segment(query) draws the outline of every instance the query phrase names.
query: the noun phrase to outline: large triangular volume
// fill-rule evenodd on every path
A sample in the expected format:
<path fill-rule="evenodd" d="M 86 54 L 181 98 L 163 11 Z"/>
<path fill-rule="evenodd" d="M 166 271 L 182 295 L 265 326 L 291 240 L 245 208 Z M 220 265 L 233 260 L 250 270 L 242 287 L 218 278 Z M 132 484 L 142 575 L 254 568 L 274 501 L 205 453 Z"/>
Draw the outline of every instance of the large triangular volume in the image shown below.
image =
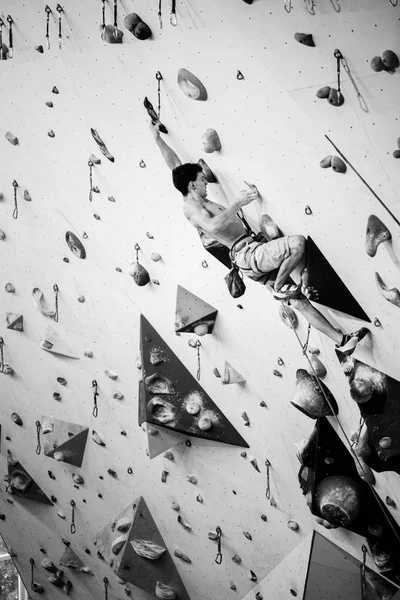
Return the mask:
<path fill-rule="evenodd" d="M 238 372 L 228 361 L 225 361 L 224 366 L 224 374 L 221 380 L 223 384 L 232 384 L 234 383 L 243 384 L 246 382 L 244 378 Z"/>
<path fill-rule="evenodd" d="M 6 319 L 7 329 L 14 330 L 22 332 L 23 330 L 23 315 L 15 314 L 17 313 L 6 312 Z"/>
<path fill-rule="evenodd" d="M 366 461 L 369 466 L 376 471 L 380 472 L 392 470 L 400 474 L 400 431 L 398 425 L 400 421 L 400 382 L 378 370 L 356 359 L 348 357 L 336 349 L 337 356 L 348 379 L 350 396 L 357 404 L 366 426 L 367 436 L 363 435 L 364 444 L 368 445 Z"/>
<path fill-rule="evenodd" d="M 140 425 L 144 420 L 150 423 L 168 428 L 183 434 L 234 445 L 250 447 L 217 406 L 147 320 L 141 314 L 141 350 L 143 381 L 140 385 L 142 389 L 139 395 L 139 413 Z"/>
<path fill-rule="evenodd" d="M 310 510 L 317 518 L 334 527 L 342 527 L 366 538 L 373 558 L 378 569 L 389 579 L 396 582 L 400 572 L 400 528 L 372 487 L 361 479 L 352 456 L 326 418 L 320 418 L 308 443 L 303 448 L 300 458 L 303 466 L 298 474 L 303 493 L 311 502 Z"/>
<path fill-rule="evenodd" d="M 8 477 L 9 490 L 13 495 L 30 500 L 50 505 L 54 505 L 36 482 L 32 478 L 23 466 L 15 458 L 10 451 L 7 451 Z"/>
<path fill-rule="evenodd" d="M 148 454 L 151 459 L 162 453 L 185 440 L 187 436 L 174 432 L 165 428 L 145 423 L 145 425 L 148 443 Z"/>
<path fill-rule="evenodd" d="M 56 456 L 62 455 L 62 461 L 81 468 L 88 435 L 88 428 L 80 425 L 57 419 L 51 417 L 43 416 L 41 421 L 44 444 L 44 454 L 49 457 L 54 458 L 54 453 L 61 453 Z"/>
<path fill-rule="evenodd" d="M 315 531 L 310 556 L 305 589 L 304 600 L 313 600 L 332 597 L 332 590 L 334 590 L 334 598 L 364 598 L 362 591 L 362 566 L 361 562 Z M 377 600 L 382 599 L 389 600 L 400 597 L 398 588 L 366 566 L 365 573 L 366 595 L 364 600 Z"/>
<path fill-rule="evenodd" d="M 50 327 L 48 327 L 46 334 L 44 338 L 40 343 L 40 347 L 44 350 L 50 353 L 66 356 L 72 358 L 80 360 L 77 354 L 61 336 L 55 331 Z"/>
<path fill-rule="evenodd" d="M 75 570 L 81 570 L 86 565 L 77 555 L 71 548 L 70 546 L 66 546 L 64 553 L 59 562 L 60 565 Z"/>
<path fill-rule="evenodd" d="M 202 242 L 203 246 L 207 251 L 210 254 L 225 266 L 229 269 L 231 269 L 232 265 L 230 257 L 230 251 L 228 247 L 215 240 L 211 238 L 203 232 L 198 230 L 199 235 Z"/>
<path fill-rule="evenodd" d="M 208 328 L 207 333 L 212 333 L 216 317 L 218 311 L 206 302 L 184 288 L 178 284 L 177 289 L 175 324 L 175 330 L 178 332 L 195 332 L 195 327 L 204 323 Z"/>
<path fill-rule="evenodd" d="M 96 536 L 94 543 L 101 556 L 113 569 L 118 576 L 150 594 L 156 597 L 156 587 L 168 586 L 174 593 L 179 600 L 190 600 L 187 592 L 161 534 L 143 498 L 141 497 L 116 517 L 113 522 L 104 529 Z"/>
<path fill-rule="evenodd" d="M 371 320 L 354 297 L 314 242 L 309 236 L 307 242 L 307 274 L 304 278 L 303 283 L 308 290 L 308 296 L 310 300 L 360 319 L 370 322 Z"/>

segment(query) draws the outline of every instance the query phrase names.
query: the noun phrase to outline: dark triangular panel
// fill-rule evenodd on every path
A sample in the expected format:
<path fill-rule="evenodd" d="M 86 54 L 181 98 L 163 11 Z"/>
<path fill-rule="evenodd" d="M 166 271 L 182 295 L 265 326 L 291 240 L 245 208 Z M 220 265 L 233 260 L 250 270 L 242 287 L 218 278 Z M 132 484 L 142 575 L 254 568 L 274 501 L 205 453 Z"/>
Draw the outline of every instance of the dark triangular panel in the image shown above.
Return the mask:
<path fill-rule="evenodd" d="M 247 443 L 217 406 L 147 320 L 141 314 L 141 347 L 143 382 L 139 397 L 139 421 L 146 415 L 145 421 L 172 429 L 177 432 L 192 436 L 234 445 L 248 447 Z M 150 391 L 145 378 L 157 375 L 170 381 L 174 389 L 172 393 L 162 395 Z M 192 414 L 185 409 L 192 400 L 201 406 L 200 413 Z M 150 408 L 159 397 L 165 403 L 166 412 L 161 405 L 160 411 Z M 212 424 L 210 429 L 204 430 L 199 427 L 200 420 L 209 418 Z M 171 420 L 165 419 L 161 413 L 168 412 L 174 416 Z"/>
<path fill-rule="evenodd" d="M 113 569 L 118 576 L 154 596 L 157 581 L 172 588 L 175 592 L 179 600 L 189 600 L 188 594 L 176 568 L 170 553 L 144 499 L 140 497 L 117 516 L 112 523 L 107 526 L 96 536 L 94 543 L 98 551 L 104 559 Z M 132 542 L 145 540 L 165 550 L 156 560 L 151 560 L 140 555 L 134 550 Z"/>
<path fill-rule="evenodd" d="M 194 332 L 195 326 L 201 322 L 206 322 L 208 325 L 208 333 L 212 333 L 216 317 L 218 311 L 209 304 L 178 284 L 177 289 L 176 311 L 175 320 L 175 330 L 178 332 Z"/>
<path fill-rule="evenodd" d="M 75 435 L 65 442 L 61 444 L 56 448 L 45 451 L 45 455 L 54 459 L 54 452 L 63 452 L 65 456 L 64 462 L 68 463 L 77 467 L 81 467 L 86 446 L 88 434 L 88 430 L 86 427 L 85 430 Z"/>
<path fill-rule="evenodd" d="M 15 496 L 50 505 L 54 505 L 36 482 L 31 477 L 25 468 L 14 458 L 12 454 L 8 450 L 8 456 L 7 460 L 8 464 L 8 475 L 10 491 Z M 26 489 L 21 489 L 22 485 L 26 485 Z M 13 482 L 15 482 L 16 487 L 15 488 Z"/>
<path fill-rule="evenodd" d="M 310 300 L 360 319 L 370 322 L 371 320 L 354 297 L 312 239 L 308 236 L 307 243 L 307 261 L 309 297 Z"/>

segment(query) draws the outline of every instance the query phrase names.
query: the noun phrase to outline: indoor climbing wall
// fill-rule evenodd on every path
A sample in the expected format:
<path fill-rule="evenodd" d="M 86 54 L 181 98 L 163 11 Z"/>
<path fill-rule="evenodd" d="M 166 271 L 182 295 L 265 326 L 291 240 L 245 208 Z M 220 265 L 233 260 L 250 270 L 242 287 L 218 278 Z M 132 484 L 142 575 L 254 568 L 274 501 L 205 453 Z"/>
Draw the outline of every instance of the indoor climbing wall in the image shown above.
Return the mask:
<path fill-rule="evenodd" d="M 399 167 L 400 11 L 396 0 L 114 0 L 71 0 L 63 4 L 0 0 L 0 217 L 2 326 L 0 330 L 1 434 L 0 530 L 31 597 L 121 600 L 126 596 L 166 600 L 324 598 L 332 600 L 366 589 L 371 599 L 394 597 L 400 585 L 399 387 L 400 315 Z M 333 341 L 311 328 L 300 313 L 290 322 L 288 309 L 259 284 L 246 278 L 246 294 L 233 299 L 224 282 L 229 261 L 222 248 L 206 247 L 183 213 L 183 203 L 150 130 L 150 120 L 162 123 L 162 137 L 183 161 L 202 161 L 210 199 L 227 207 L 248 182 L 257 186 L 261 197 L 243 210 L 255 233 L 271 218 L 284 235 L 304 235 L 308 249 L 304 284 L 310 298 L 333 325 L 348 333 L 367 326 L 370 331 L 350 357 L 336 350 Z M 351 587 L 336 587 L 345 570 Z"/>

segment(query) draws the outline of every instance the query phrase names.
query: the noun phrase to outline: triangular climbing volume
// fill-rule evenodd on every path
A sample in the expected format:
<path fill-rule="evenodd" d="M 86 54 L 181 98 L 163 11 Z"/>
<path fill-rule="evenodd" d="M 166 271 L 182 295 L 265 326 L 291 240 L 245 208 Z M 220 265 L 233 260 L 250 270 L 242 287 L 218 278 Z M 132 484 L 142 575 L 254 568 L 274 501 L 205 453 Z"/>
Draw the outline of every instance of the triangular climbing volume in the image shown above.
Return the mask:
<path fill-rule="evenodd" d="M 360 319 L 370 322 L 371 320 L 365 312 L 319 249 L 312 238 L 308 237 L 307 242 L 307 274 L 303 283 L 308 290 L 308 296 L 310 300 Z"/>
<path fill-rule="evenodd" d="M 179 433 L 238 446 L 250 447 L 196 380 L 143 315 L 141 315 L 141 352 L 143 381 L 139 386 L 139 424 L 146 422 L 173 430 Z"/>
<path fill-rule="evenodd" d="M 40 343 L 40 347 L 44 350 L 50 353 L 61 355 L 80 360 L 76 352 L 72 350 L 68 343 L 55 331 L 50 327 L 48 326 L 46 334 L 44 338 Z"/>
<path fill-rule="evenodd" d="M 51 501 L 36 482 L 31 477 L 24 467 L 17 460 L 10 451 L 7 451 L 8 475 L 8 480 L 9 490 L 13 495 L 30 500 L 46 504 L 53 505 Z"/>
<path fill-rule="evenodd" d="M 113 522 L 103 529 L 95 538 L 94 544 L 102 557 L 113 569 L 118 576 L 150 594 L 156 597 L 156 587 L 160 585 L 169 587 L 176 595 L 179 600 L 190 600 L 187 592 L 161 534 L 150 512 L 144 499 L 140 497 L 115 518 Z"/>
<path fill-rule="evenodd" d="M 68 568 L 76 570 L 81 570 L 86 565 L 77 555 L 71 548 L 70 546 L 66 546 L 64 553 L 60 559 L 59 564 Z"/>
<path fill-rule="evenodd" d="M 212 333 L 216 317 L 218 311 L 206 302 L 178 284 L 177 291 L 175 326 L 176 332 L 194 332 L 196 326 L 204 322 L 208 327 L 207 333 Z"/>
<path fill-rule="evenodd" d="M 86 446 L 88 434 L 88 428 L 77 424 L 75 424 L 50 417 L 42 416 L 42 429 L 44 441 L 44 454 L 49 457 L 54 458 L 55 453 L 59 453 L 60 460 L 78 467 L 81 467 Z"/>
<path fill-rule="evenodd" d="M 184 441 L 187 437 L 182 434 L 168 430 L 165 428 L 145 423 L 148 445 L 148 454 L 150 459 L 154 458 L 174 446 Z"/>

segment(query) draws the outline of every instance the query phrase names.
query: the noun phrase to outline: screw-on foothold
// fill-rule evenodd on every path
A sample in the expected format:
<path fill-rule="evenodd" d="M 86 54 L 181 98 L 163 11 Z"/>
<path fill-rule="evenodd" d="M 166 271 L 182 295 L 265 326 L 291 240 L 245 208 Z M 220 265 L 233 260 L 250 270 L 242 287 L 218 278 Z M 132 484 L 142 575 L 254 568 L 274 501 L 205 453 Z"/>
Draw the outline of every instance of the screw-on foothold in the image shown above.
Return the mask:
<path fill-rule="evenodd" d="M 260 470 L 257 463 L 257 459 L 255 458 L 250 461 L 250 462 L 256 471 L 260 472 Z"/>
<path fill-rule="evenodd" d="M 281 372 L 275 369 L 273 371 L 273 375 L 277 377 L 282 378 L 282 373 L 279 373 Z"/>
<path fill-rule="evenodd" d="M 236 554 L 232 557 L 232 561 L 236 563 L 236 564 L 240 564 L 241 562 L 241 557 L 237 554 Z"/>
<path fill-rule="evenodd" d="M 375 318 L 374 321 L 374 326 L 377 327 L 382 327 L 381 323 L 378 318 Z"/>
<path fill-rule="evenodd" d="M 292 520 L 289 520 L 287 523 L 288 527 L 293 531 L 298 531 L 299 529 L 299 524 L 296 522 Z"/>
<path fill-rule="evenodd" d="M 5 291 L 8 293 L 15 293 L 15 286 L 11 283 L 7 283 L 5 286 Z"/>
<path fill-rule="evenodd" d="M 172 509 L 177 512 L 180 510 L 180 505 L 178 503 L 174 502 L 173 502 L 171 506 Z"/>
<path fill-rule="evenodd" d="M 163 454 L 164 458 L 165 458 L 171 461 L 174 461 L 174 454 L 170 451 L 168 451 Z"/>
<path fill-rule="evenodd" d="M 395 501 L 388 496 L 387 495 L 385 501 L 387 505 L 393 508 L 396 508 L 396 504 Z"/>
<path fill-rule="evenodd" d="M 193 484 L 197 484 L 197 480 L 198 481 L 196 477 L 190 475 L 186 477 L 188 482 L 192 483 Z"/>
<path fill-rule="evenodd" d="M 245 531 L 243 531 L 244 536 L 251 541 L 252 541 L 252 537 L 250 533 Z"/>
<path fill-rule="evenodd" d="M 261 407 L 267 407 L 267 405 L 265 401 L 261 401 L 260 404 Z"/>
<path fill-rule="evenodd" d="M 196 497 L 196 501 L 200 503 L 203 503 L 203 499 L 201 495 L 199 493 Z"/>
<path fill-rule="evenodd" d="M 250 580 L 254 582 L 258 579 L 255 573 L 251 570 L 250 569 L 249 576 Z"/>
<path fill-rule="evenodd" d="M 161 474 L 161 480 L 164 484 L 167 480 L 167 477 L 169 473 L 168 471 L 164 470 L 163 470 Z"/>
<path fill-rule="evenodd" d="M 246 451 L 242 451 L 240 454 L 240 455 L 242 458 L 246 458 L 247 457 L 247 453 Z"/>
<path fill-rule="evenodd" d="M 265 523 L 267 520 L 267 516 L 264 514 L 263 515 L 262 513 L 261 518 Z"/>

